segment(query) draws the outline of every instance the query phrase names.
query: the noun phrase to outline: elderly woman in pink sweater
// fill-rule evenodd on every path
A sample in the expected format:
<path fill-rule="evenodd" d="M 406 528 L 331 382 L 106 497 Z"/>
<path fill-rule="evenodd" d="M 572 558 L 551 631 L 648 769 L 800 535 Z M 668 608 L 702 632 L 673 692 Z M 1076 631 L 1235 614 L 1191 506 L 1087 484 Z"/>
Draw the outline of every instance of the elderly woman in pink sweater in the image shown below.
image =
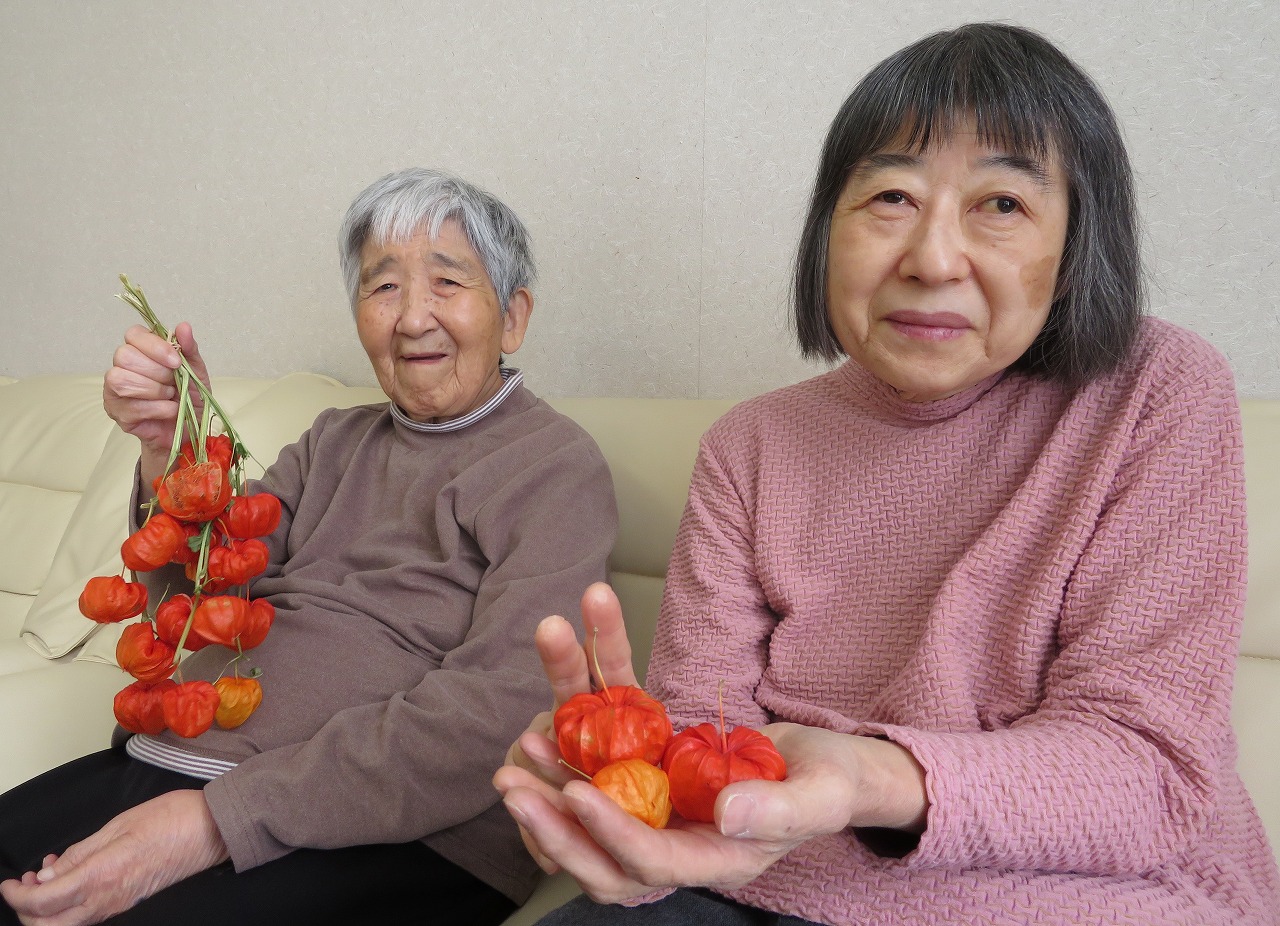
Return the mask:
<path fill-rule="evenodd" d="M 785 782 L 737 782 L 717 797 L 714 822 L 649 829 L 561 767 L 545 714 L 520 739 L 494 781 L 543 869 L 569 871 L 588 894 L 545 918 L 544 924 L 899 924 L 1276 924 L 1280 882 L 1259 821 L 1235 771 L 1230 699 L 1246 567 L 1241 437 L 1232 377 L 1225 360 L 1196 335 L 1142 315 L 1137 221 L 1127 156 L 1111 111 L 1091 80 L 1040 35 L 989 23 L 929 36 L 878 64 L 850 95 L 828 132 L 793 280 L 795 325 L 804 355 L 846 361 L 832 372 L 741 404 L 704 436 L 674 551 L 647 685 L 680 727 L 715 719 L 721 685 L 727 722 L 762 728 L 788 760 Z M 585 595 L 583 612 L 610 682 L 630 681 L 629 652 L 616 599 L 601 585 Z M 559 701 L 589 686 L 584 655 L 566 622 L 549 617 L 537 643 Z"/>

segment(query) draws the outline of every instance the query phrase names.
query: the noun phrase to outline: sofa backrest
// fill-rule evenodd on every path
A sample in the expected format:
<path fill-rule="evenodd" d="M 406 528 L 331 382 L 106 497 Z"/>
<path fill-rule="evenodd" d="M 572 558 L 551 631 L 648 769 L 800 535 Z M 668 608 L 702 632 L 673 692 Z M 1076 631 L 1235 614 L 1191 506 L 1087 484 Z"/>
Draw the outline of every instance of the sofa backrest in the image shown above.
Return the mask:
<path fill-rule="evenodd" d="M 1275 770 L 1280 764 L 1280 617 L 1280 479 L 1272 467 L 1280 457 L 1280 401 L 1250 400 L 1242 401 L 1249 536 L 1249 584 L 1233 702 L 1233 723 L 1240 746 L 1238 767 L 1268 831 L 1274 851 L 1280 859 L 1280 777 Z"/>
<path fill-rule="evenodd" d="M 79 615 L 76 602 L 86 577 L 118 571 L 137 442 L 118 431 L 102 412 L 100 377 L 51 376 L 16 381 L 0 378 L 0 519 L 10 539 L 0 560 L 0 642 L 33 656 L 113 663 L 118 627 L 98 628 Z M 612 560 L 612 573 L 631 631 L 639 675 L 643 676 L 658 610 L 666 564 L 684 503 L 699 436 L 733 403 L 719 400 L 582 398 L 552 400 L 553 405 L 582 424 L 598 442 L 613 472 L 623 530 Z M 1240 769 L 1276 845 L 1280 842 L 1280 791 L 1274 771 L 1280 754 L 1280 578 L 1280 480 L 1271 475 L 1272 460 L 1280 458 L 1280 400 L 1243 402 L 1250 529 L 1250 585 L 1232 718 L 1240 740 Z M 297 437 L 322 409 L 386 401 L 378 389 L 344 386 L 326 377 L 301 372 L 277 380 L 215 379 L 214 390 L 258 460 L 271 461 L 280 448 Z M 6 649 L 0 647 L 0 675 L 8 671 Z M 26 646 L 15 645 L 20 629 Z"/>
<path fill-rule="evenodd" d="M 613 478 L 622 528 L 611 561 L 611 580 L 627 618 L 637 675 L 643 679 L 660 603 L 667 564 L 688 491 L 689 480 L 701 434 L 735 403 L 725 400 L 638 399 L 628 398 L 578 398 L 549 400 L 553 406 L 582 425 L 596 441 L 608 461 Z"/>

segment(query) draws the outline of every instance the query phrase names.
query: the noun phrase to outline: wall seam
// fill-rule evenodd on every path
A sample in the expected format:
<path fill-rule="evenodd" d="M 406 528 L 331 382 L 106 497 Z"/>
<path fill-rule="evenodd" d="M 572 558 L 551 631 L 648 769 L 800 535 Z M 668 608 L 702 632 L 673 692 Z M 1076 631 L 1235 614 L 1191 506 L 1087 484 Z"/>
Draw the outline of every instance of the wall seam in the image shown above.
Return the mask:
<path fill-rule="evenodd" d="M 703 79 L 701 97 L 701 154 L 699 256 L 697 329 L 695 337 L 695 360 L 697 374 L 695 388 L 695 398 L 703 398 L 705 373 L 702 346 L 706 283 L 706 271 L 707 179 L 707 150 L 708 144 L 707 105 L 709 59 L 709 25 L 711 0 L 703 0 L 704 20 L 702 60 L 703 58 Z"/>

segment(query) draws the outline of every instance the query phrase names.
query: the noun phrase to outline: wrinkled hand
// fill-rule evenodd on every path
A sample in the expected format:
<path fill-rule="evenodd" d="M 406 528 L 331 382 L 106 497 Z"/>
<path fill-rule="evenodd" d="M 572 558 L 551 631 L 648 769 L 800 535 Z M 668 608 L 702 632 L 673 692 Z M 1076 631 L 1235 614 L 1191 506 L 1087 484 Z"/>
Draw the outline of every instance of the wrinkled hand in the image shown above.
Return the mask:
<path fill-rule="evenodd" d="M 714 824 L 694 823 L 674 816 L 667 829 L 654 830 L 624 812 L 602 792 L 562 766 L 552 730 L 552 712 L 539 714 L 513 747 L 492 781 L 518 824 L 527 849 L 545 872 L 567 871 L 591 898 L 603 904 L 632 900 L 665 888 L 700 886 L 729 889 L 749 882 L 803 842 L 853 826 L 881 826 L 921 832 L 927 808 L 922 769 L 906 750 L 892 742 L 788 723 L 776 723 L 763 728 L 787 761 L 788 773 L 784 782 L 744 781 L 727 786 L 717 799 Z M 581 603 L 589 644 L 594 640 L 602 671 L 611 684 L 635 684 L 630 651 L 617 598 L 606 584 L 589 587 Z M 558 706 L 578 691 L 590 691 L 589 650 L 579 646 L 567 621 L 553 616 L 540 624 L 535 639 Z"/>
<path fill-rule="evenodd" d="M 123 430 L 139 439 L 143 449 L 143 485 L 147 486 L 167 460 L 171 447 L 178 414 L 178 399 L 174 373 L 180 365 L 178 349 L 140 324 L 127 329 L 124 342 L 113 354 L 113 365 L 104 377 L 103 404 L 106 412 Z M 209 379 L 205 364 L 199 353 L 190 325 L 184 322 L 175 327 L 173 334 L 184 355 L 197 375 L 208 386 Z M 203 403 L 198 390 L 193 385 L 190 393 L 198 411 Z"/>
<path fill-rule="evenodd" d="M 535 632 L 535 644 L 553 692 L 553 708 L 535 716 L 526 730 L 509 749 L 503 766 L 495 775 L 494 786 L 505 794 L 510 781 L 519 782 L 525 774 L 536 780 L 549 796 L 558 796 L 560 787 L 578 776 L 562 764 L 553 729 L 553 716 L 556 709 L 574 695 L 593 690 L 591 666 L 598 662 L 602 674 L 610 685 L 638 685 L 631 660 L 631 650 L 619 601 L 607 583 L 595 583 L 587 588 L 580 602 L 586 633 L 586 642 L 580 646 L 571 626 L 563 617 L 556 615 L 545 618 Z M 522 825 L 519 831 L 528 851 L 549 874 L 559 867 L 543 854 Z"/>
<path fill-rule="evenodd" d="M 126 910 L 171 884 L 218 864 L 229 856 L 200 790 L 182 790 L 164 794 L 120 814 L 93 835 L 67 849 L 61 856 L 47 855 L 39 872 L 28 872 L 19 880 L 0 882 L 0 893 L 27 926 L 75 926 L 96 923 Z"/>
<path fill-rule="evenodd" d="M 714 825 L 689 822 L 674 816 L 667 830 L 654 830 L 625 813 L 600 791 L 582 780 L 568 780 L 560 790 L 526 770 L 507 766 L 495 776 L 495 783 L 544 871 L 567 870 L 591 898 L 605 904 L 634 899 L 663 888 L 699 886 L 728 889 L 748 883 L 797 846 L 811 838 L 844 830 L 854 819 L 862 802 L 857 783 L 863 773 L 862 746 L 879 742 L 794 724 L 779 723 L 763 727 L 788 762 L 788 777 L 784 782 L 746 781 L 728 786 L 717 799 Z"/>

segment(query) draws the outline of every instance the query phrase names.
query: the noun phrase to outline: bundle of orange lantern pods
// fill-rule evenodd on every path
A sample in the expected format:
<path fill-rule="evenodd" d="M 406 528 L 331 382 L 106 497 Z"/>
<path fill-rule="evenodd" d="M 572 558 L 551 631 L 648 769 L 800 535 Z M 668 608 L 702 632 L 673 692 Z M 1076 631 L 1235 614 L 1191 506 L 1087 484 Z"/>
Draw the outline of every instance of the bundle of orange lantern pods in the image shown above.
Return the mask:
<path fill-rule="evenodd" d="M 721 790 L 732 782 L 752 779 L 783 780 L 786 775 L 785 761 L 767 736 L 748 727 L 734 727 L 726 731 L 721 697 L 719 726 L 704 722 L 675 734 L 663 704 L 635 686 L 606 686 L 597 662 L 596 671 L 602 690 L 574 695 L 557 709 L 552 720 L 562 762 L 601 789 L 625 811 L 654 828 L 665 828 L 673 810 L 686 820 L 713 823 L 715 801 Z"/>
<path fill-rule="evenodd" d="M 90 578 L 79 599 L 80 612 L 95 622 L 113 623 L 143 615 L 143 620 L 125 628 L 115 651 L 118 664 L 137 680 L 115 695 L 114 713 L 121 726 L 133 732 L 158 734 L 167 728 L 184 737 L 197 737 L 215 723 L 231 729 L 246 721 L 263 699 L 256 671 L 242 678 L 238 667 L 246 651 L 263 643 L 275 616 L 269 601 L 248 599 L 246 584 L 268 566 L 268 548 L 259 538 L 274 532 L 282 514 L 279 499 L 270 493 L 245 494 L 243 466 L 247 453 L 225 413 L 183 357 L 175 376 L 180 409 L 173 444 L 164 475 L 154 481 L 155 498 L 148 503 L 145 523 L 122 543 L 121 559 L 135 581 L 127 581 L 122 574 Z M 181 654 L 219 645 L 235 652 L 216 682 L 181 680 Z M 135 575 L 174 564 L 183 566 L 193 592 L 170 595 L 150 608 L 147 590 Z M 125 293 L 119 297 L 136 309 L 153 332 L 168 340 L 170 336 L 150 308 L 142 292 L 121 275 Z M 190 389 L 198 389 L 203 410 L 197 411 Z"/>

